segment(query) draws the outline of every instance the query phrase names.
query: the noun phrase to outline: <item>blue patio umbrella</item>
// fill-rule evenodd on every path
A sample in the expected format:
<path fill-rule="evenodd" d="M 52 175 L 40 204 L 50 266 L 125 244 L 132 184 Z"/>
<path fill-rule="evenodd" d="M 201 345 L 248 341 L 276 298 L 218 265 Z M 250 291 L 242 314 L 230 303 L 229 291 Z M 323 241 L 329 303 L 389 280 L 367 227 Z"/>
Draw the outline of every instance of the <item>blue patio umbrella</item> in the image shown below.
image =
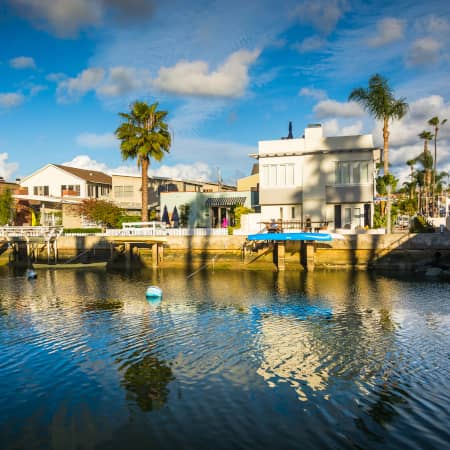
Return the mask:
<path fill-rule="evenodd" d="M 173 222 L 175 227 L 178 227 L 179 225 L 179 217 L 177 207 L 175 206 L 173 211 L 172 214 L 172 222 Z"/>
<path fill-rule="evenodd" d="M 161 221 L 167 223 L 165 224 L 170 225 L 170 222 L 168 214 L 167 206 L 165 204 L 164 208 L 163 213 L 161 220 Z"/>

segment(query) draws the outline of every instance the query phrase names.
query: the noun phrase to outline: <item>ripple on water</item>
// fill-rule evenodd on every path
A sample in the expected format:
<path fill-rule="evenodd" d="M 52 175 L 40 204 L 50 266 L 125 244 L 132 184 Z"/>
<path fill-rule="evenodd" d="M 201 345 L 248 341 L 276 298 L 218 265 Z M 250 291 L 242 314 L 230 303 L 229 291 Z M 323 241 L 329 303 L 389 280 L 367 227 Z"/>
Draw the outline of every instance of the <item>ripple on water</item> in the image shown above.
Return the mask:
<path fill-rule="evenodd" d="M 202 272 L 189 279 L 180 271 L 145 272 L 128 277 L 121 274 L 55 271 L 45 273 L 32 284 L 11 276 L 0 277 L 0 393 L 4 406 L 0 413 L 0 448 L 48 448 L 57 441 L 57 448 L 145 448 L 151 443 L 155 448 L 298 448 L 300 442 L 304 448 L 444 448 L 450 437 L 447 429 L 449 405 L 449 291 L 446 284 L 421 283 L 363 274 L 287 274 Z M 164 286 L 164 298 L 160 304 L 147 303 L 144 293 L 149 283 Z"/>

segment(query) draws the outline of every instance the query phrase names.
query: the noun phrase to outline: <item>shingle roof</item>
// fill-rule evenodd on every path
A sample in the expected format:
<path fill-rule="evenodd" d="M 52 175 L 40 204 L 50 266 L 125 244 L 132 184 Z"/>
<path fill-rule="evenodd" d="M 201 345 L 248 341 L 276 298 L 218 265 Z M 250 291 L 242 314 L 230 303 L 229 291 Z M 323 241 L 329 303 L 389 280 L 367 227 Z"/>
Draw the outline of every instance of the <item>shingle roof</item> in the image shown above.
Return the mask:
<path fill-rule="evenodd" d="M 61 165 L 54 164 L 55 166 L 72 174 L 78 177 L 90 182 L 97 183 L 112 185 L 112 180 L 111 176 L 99 171 L 82 169 Z"/>

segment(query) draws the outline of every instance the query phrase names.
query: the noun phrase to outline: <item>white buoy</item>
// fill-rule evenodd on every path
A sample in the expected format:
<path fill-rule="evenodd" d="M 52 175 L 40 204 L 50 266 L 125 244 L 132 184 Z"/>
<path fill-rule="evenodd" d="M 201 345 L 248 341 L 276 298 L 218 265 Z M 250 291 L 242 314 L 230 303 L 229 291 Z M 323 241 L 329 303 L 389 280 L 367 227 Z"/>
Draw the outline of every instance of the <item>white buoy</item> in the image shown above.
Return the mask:
<path fill-rule="evenodd" d="M 163 293 L 161 288 L 157 286 L 149 286 L 146 291 L 146 295 L 147 299 L 161 299 Z"/>

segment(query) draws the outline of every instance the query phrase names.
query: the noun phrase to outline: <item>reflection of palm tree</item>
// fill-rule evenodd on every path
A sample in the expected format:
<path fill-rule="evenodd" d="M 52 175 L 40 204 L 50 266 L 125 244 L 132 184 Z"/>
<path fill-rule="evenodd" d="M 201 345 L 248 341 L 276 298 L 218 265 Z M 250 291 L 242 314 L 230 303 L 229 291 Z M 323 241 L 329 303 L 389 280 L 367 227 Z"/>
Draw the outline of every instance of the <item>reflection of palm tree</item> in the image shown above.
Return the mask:
<path fill-rule="evenodd" d="M 175 379 L 170 368 L 154 356 L 147 356 L 138 362 L 128 367 L 125 373 L 122 385 L 130 392 L 134 395 L 137 405 L 144 411 L 149 411 L 161 408 L 167 400 L 169 391 L 167 387 L 168 383 Z"/>

